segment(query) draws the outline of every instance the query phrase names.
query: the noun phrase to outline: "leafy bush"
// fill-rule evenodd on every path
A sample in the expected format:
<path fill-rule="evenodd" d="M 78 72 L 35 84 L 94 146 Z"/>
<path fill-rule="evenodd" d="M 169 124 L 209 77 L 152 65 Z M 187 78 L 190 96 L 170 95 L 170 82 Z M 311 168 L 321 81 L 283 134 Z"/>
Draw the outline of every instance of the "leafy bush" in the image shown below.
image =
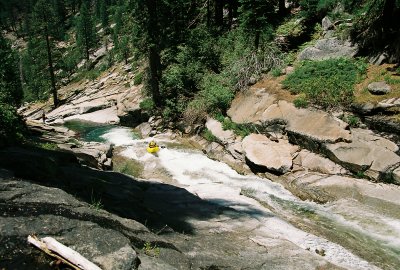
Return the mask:
<path fill-rule="evenodd" d="M 287 21 L 279 26 L 276 31 L 276 34 L 282 36 L 288 36 L 297 37 L 301 35 L 304 31 L 305 29 L 300 19 L 296 18 L 294 18 Z"/>
<path fill-rule="evenodd" d="M 307 101 L 305 96 L 303 95 L 298 97 L 293 101 L 295 107 L 298 108 L 304 108 L 308 107 L 308 101 Z"/>
<path fill-rule="evenodd" d="M 202 132 L 202 137 L 206 139 L 207 141 L 212 142 L 217 142 L 218 140 L 212 133 L 210 130 L 206 129 Z"/>
<path fill-rule="evenodd" d="M 344 121 L 351 127 L 358 127 L 360 124 L 361 123 L 360 118 L 354 115 L 348 115 L 344 117 L 343 116 L 343 121 Z"/>
<path fill-rule="evenodd" d="M 254 126 L 246 124 L 238 124 L 232 121 L 229 117 L 225 117 L 221 114 L 217 114 L 215 117 L 218 121 L 222 123 L 222 128 L 225 130 L 231 130 L 235 133 L 233 134 L 240 136 L 244 138 L 245 137 L 253 132 L 257 131 L 256 130 Z"/>
<path fill-rule="evenodd" d="M 152 112 L 154 110 L 155 106 L 155 105 L 152 99 L 150 98 L 146 98 L 148 99 L 144 99 L 139 105 L 140 109 L 141 109 L 148 112 Z"/>
<path fill-rule="evenodd" d="M 282 70 L 279 68 L 274 68 L 271 70 L 271 74 L 273 77 L 277 77 L 281 75 L 282 74 Z"/>
<path fill-rule="evenodd" d="M 200 94 L 200 99 L 204 101 L 207 107 L 207 112 L 217 112 L 219 111 L 224 112 L 228 109 L 233 98 L 234 94 L 230 87 L 229 83 L 223 76 L 215 74 L 209 74 L 204 77 L 202 85 L 202 89 L 199 94 Z"/>
<path fill-rule="evenodd" d="M 307 99 L 313 103 L 321 106 L 325 108 L 328 108 L 340 105 L 345 106 L 350 105 L 353 99 L 353 87 L 359 80 L 361 75 L 365 73 L 367 65 L 360 60 L 356 60 L 340 58 L 341 59 L 332 59 L 321 61 L 305 61 L 290 74 L 286 78 L 283 82 L 283 86 L 287 88 L 294 94 L 304 93 Z"/>
<path fill-rule="evenodd" d="M 140 72 L 136 74 L 134 78 L 134 85 L 140 85 L 142 83 L 143 79 L 143 72 Z"/>
<path fill-rule="evenodd" d="M 21 141 L 23 138 L 23 132 L 24 128 L 22 120 L 18 115 L 15 108 L 8 104 L 0 103 L 0 147 Z"/>

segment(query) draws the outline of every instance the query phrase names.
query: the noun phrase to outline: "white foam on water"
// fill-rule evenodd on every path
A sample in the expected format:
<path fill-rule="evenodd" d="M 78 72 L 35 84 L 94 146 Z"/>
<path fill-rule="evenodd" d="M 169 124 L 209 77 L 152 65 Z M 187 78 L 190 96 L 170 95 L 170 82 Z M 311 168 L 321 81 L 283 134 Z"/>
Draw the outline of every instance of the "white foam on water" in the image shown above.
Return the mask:
<path fill-rule="evenodd" d="M 224 206 L 228 206 L 243 212 L 249 220 L 257 220 L 259 236 L 261 239 L 263 234 L 268 235 L 272 233 L 305 249 L 310 248 L 311 250 L 321 248 L 325 250 L 325 259 L 333 263 L 349 269 L 361 270 L 372 269 L 379 269 L 353 254 L 341 246 L 322 238 L 303 231 L 274 215 L 268 210 L 253 199 L 240 195 L 240 190 L 246 190 L 251 193 L 258 199 L 270 203 L 276 203 L 271 198 L 276 197 L 282 200 L 289 201 L 300 206 L 321 209 L 327 211 L 327 215 L 332 216 L 336 215 L 323 206 L 317 206 L 313 203 L 303 202 L 294 196 L 281 185 L 255 176 L 246 176 L 240 175 L 226 164 L 210 159 L 198 151 L 167 149 L 161 149 L 158 153 L 157 157 L 148 153 L 140 155 L 136 154 L 142 150 L 151 139 L 141 140 L 126 140 L 116 136 L 120 140 L 130 144 L 121 154 L 129 158 L 133 158 L 141 161 L 148 162 L 157 158 L 160 163 L 171 175 L 179 183 L 202 198 Z M 243 226 L 240 221 L 236 226 Z M 247 209 L 252 209 L 255 211 L 243 211 Z"/>
<path fill-rule="evenodd" d="M 116 146 L 130 145 L 135 143 L 135 140 L 133 136 L 132 131 L 128 128 L 120 127 L 116 127 L 111 129 L 106 133 L 104 135 L 100 136 L 108 142 L 113 144 Z"/>
<path fill-rule="evenodd" d="M 245 189 L 255 193 L 257 197 L 269 197 L 272 195 L 284 200 L 305 204 L 299 200 L 279 184 L 254 176 L 242 176 L 225 164 L 217 161 L 212 160 L 199 152 L 182 151 L 165 149 L 159 152 L 159 156 L 161 163 L 173 176 L 176 181 L 184 185 L 186 185 L 204 199 L 211 200 L 216 203 L 220 202 L 224 207 L 230 204 L 226 200 L 235 200 L 243 204 L 244 197 L 237 192 L 233 194 L 226 190 L 227 186 L 234 190 Z M 308 248 L 312 249 L 323 248 L 326 254 L 324 258 L 333 263 L 352 269 L 358 269 L 362 270 L 373 269 L 379 269 L 366 261 L 356 256 L 341 246 L 325 239 L 300 230 L 283 220 L 276 217 L 266 218 L 261 222 L 259 230 L 269 234 L 273 231 L 280 237 L 288 240 L 304 249 Z M 253 202 L 256 209 L 270 213 L 261 207 L 255 202 Z M 210 187 L 222 190 L 226 192 L 210 191 Z M 253 218 L 260 218 L 259 214 L 254 214 Z M 213 187 L 212 183 L 219 183 L 220 187 L 215 185 Z M 232 207 L 237 209 L 237 205 Z"/>

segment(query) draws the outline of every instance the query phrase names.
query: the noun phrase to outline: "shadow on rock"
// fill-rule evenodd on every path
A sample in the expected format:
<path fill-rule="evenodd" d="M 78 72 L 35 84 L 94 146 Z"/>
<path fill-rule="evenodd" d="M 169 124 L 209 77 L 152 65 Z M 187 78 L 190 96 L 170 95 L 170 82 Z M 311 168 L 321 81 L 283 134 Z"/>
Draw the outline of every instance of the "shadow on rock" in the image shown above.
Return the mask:
<path fill-rule="evenodd" d="M 155 232 L 165 233 L 171 230 L 181 233 L 190 233 L 194 230 L 187 220 L 191 219 L 208 220 L 216 215 L 221 214 L 226 207 L 203 200 L 184 189 L 166 184 L 156 182 L 136 180 L 121 173 L 100 171 L 80 166 L 73 154 L 36 148 L 24 148 L 14 147 L 0 150 L 0 162 L 1 166 L 14 172 L 15 176 L 32 180 L 46 186 L 59 188 L 76 197 L 88 203 L 94 208 L 100 208 L 124 218 L 132 219 L 140 222 Z"/>

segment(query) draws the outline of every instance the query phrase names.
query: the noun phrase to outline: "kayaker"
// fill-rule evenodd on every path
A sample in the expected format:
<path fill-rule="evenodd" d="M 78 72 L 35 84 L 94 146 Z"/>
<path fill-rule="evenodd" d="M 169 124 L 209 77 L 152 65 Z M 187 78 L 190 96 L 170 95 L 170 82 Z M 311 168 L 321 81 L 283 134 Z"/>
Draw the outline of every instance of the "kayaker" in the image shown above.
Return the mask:
<path fill-rule="evenodd" d="M 150 148 L 154 148 L 158 147 L 158 146 L 154 140 L 153 140 L 149 143 L 148 147 Z"/>
<path fill-rule="evenodd" d="M 154 154 L 158 152 L 160 149 L 160 148 L 153 139 L 148 145 L 147 150 L 147 152 Z"/>

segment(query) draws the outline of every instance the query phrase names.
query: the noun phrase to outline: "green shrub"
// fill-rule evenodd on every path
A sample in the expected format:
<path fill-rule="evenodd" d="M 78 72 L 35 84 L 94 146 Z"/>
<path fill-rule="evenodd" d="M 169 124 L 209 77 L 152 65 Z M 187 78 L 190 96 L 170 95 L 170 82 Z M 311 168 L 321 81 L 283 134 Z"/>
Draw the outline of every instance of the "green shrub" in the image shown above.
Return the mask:
<path fill-rule="evenodd" d="M 147 98 L 143 100 L 139 105 L 140 109 L 141 109 L 147 112 L 151 112 L 155 109 L 155 105 L 152 99 L 151 98 Z"/>
<path fill-rule="evenodd" d="M 307 101 L 305 96 L 301 96 L 297 98 L 293 101 L 295 107 L 298 108 L 305 108 L 309 106 L 308 101 Z"/>
<path fill-rule="evenodd" d="M 143 72 L 139 72 L 135 75 L 134 80 L 134 85 L 140 85 L 142 83 L 143 79 Z"/>
<path fill-rule="evenodd" d="M 210 130 L 206 129 L 202 132 L 202 137 L 206 139 L 207 141 L 212 142 L 216 142 L 218 141 L 217 137 L 214 136 Z"/>
<path fill-rule="evenodd" d="M 306 99 L 315 104 L 328 108 L 341 105 L 346 106 L 350 105 L 353 99 L 353 90 L 354 86 L 359 80 L 361 75 L 365 73 L 367 65 L 360 60 L 347 59 L 342 58 L 338 59 L 332 59 L 321 61 L 303 61 L 300 66 L 296 68 L 294 72 L 288 75 L 283 82 L 283 86 L 289 89 L 294 94 L 305 93 Z"/>
<path fill-rule="evenodd" d="M 0 147 L 10 144 L 16 143 L 22 141 L 23 137 L 24 125 L 22 120 L 16 111 L 15 107 L 8 104 L 0 103 Z"/>
<path fill-rule="evenodd" d="M 233 98 L 234 94 L 230 87 L 229 83 L 223 76 L 215 74 L 210 74 L 205 76 L 202 85 L 202 89 L 200 92 L 200 98 L 207 104 L 208 112 L 216 112 L 220 111 L 224 112 L 228 109 Z"/>
<path fill-rule="evenodd" d="M 301 35 L 304 32 L 305 28 L 302 23 L 300 19 L 296 18 L 292 18 L 279 26 L 276 31 L 276 34 L 282 36 L 286 36 L 297 37 Z"/>
<path fill-rule="evenodd" d="M 243 137 L 243 138 L 252 133 L 256 131 L 256 128 L 254 126 L 247 124 L 238 124 L 232 121 L 229 117 L 225 117 L 221 114 L 216 114 L 218 115 L 215 115 L 216 120 L 217 120 L 222 123 L 222 128 L 225 130 L 230 130 L 234 132 L 234 134 Z"/>
<path fill-rule="evenodd" d="M 344 117 L 343 120 L 344 121 L 351 127 L 358 127 L 360 124 L 361 123 L 360 118 L 354 115 L 348 115 Z"/>
<path fill-rule="evenodd" d="M 271 74 L 273 77 L 277 77 L 281 75 L 282 73 L 281 71 L 283 70 L 280 68 L 274 68 L 271 70 Z"/>

